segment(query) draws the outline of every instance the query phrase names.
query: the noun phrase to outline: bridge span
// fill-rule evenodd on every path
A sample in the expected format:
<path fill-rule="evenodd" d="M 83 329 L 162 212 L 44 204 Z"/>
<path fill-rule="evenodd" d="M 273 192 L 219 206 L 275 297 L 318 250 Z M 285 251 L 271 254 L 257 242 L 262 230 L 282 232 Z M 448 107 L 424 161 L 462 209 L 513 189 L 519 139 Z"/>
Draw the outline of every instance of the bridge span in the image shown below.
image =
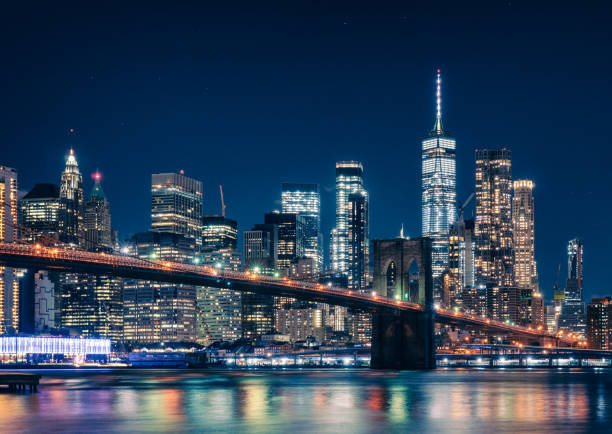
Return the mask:
<path fill-rule="evenodd" d="M 425 305 L 403 300 L 392 299 L 376 294 L 331 287 L 318 283 L 293 280 L 286 277 L 270 277 L 248 271 L 240 272 L 218 269 L 209 266 L 195 265 L 158 260 L 146 260 L 122 255 L 81 251 L 76 249 L 43 246 L 39 244 L 0 243 L 0 265 L 18 268 L 41 269 L 75 273 L 102 274 L 125 278 L 230 289 L 332 304 L 371 312 L 373 316 L 372 359 L 374 367 L 387 368 L 433 368 L 435 364 L 433 342 L 433 323 L 437 323 L 511 336 L 533 344 L 572 345 L 576 340 L 566 336 L 553 335 L 541 330 L 510 325 L 502 322 L 441 309 L 434 310 L 429 296 Z"/>

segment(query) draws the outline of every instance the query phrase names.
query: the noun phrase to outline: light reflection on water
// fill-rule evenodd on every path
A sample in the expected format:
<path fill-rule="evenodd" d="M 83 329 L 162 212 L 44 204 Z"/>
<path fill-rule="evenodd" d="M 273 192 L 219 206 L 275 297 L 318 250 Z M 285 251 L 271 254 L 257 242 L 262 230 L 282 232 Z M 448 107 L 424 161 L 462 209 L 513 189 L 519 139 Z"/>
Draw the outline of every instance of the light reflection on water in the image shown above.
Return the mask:
<path fill-rule="evenodd" d="M 157 371 L 153 370 L 93 371 L 44 371 L 40 393 L 33 395 L 0 394 L 0 425 L 3 431 L 104 431 L 180 431 L 285 432 L 289 431 L 350 432 L 401 431 L 405 430 L 490 432 L 495 431 L 583 431 L 608 429 L 612 420 L 612 383 L 610 371 L 550 370 L 441 370 L 430 372 L 386 372 L 362 370 L 286 371 Z"/>

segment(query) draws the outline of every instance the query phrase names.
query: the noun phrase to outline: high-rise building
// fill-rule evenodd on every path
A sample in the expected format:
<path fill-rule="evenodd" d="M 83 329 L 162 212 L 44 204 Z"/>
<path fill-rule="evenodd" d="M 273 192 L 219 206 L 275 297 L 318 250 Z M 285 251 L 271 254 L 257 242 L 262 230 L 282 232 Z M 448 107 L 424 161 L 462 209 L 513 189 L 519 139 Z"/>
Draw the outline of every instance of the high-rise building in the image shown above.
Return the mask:
<path fill-rule="evenodd" d="M 276 248 L 276 268 L 281 271 L 288 271 L 292 261 L 297 257 L 304 256 L 304 251 L 302 243 L 304 228 L 304 218 L 298 214 L 272 212 L 264 215 L 264 225 L 272 225 L 276 227 L 277 238 L 275 246 Z"/>
<path fill-rule="evenodd" d="M 436 117 L 433 129 L 427 138 L 422 141 L 422 235 L 431 238 L 433 251 L 432 264 L 434 283 L 434 299 L 440 301 L 440 276 L 448 266 L 449 254 L 449 229 L 455 221 L 456 191 L 456 141 L 443 129 L 441 119 L 441 77 L 439 69 L 436 80 Z"/>
<path fill-rule="evenodd" d="M 363 180 L 363 167 L 361 163 L 356 161 L 342 161 L 336 163 L 336 226 L 331 230 L 330 250 L 331 268 L 334 272 L 345 275 L 348 273 L 350 261 L 349 252 L 349 245 L 350 241 L 349 230 L 349 223 L 351 208 L 349 201 L 349 195 L 353 193 L 365 192 L 367 197 L 367 192 L 364 187 Z M 365 244 L 369 243 L 368 239 Z"/>
<path fill-rule="evenodd" d="M 513 263 L 514 263 L 511 207 L 511 151 L 504 149 L 499 150 L 476 150 L 476 194 L 475 251 L 474 263 L 475 271 L 475 284 L 485 286 L 488 294 L 500 293 L 499 288 L 513 286 L 514 282 Z M 490 307 L 496 300 L 488 300 L 487 303 Z"/>
<path fill-rule="evenodd" d="M 474 286 L 474 242 L 473 238 L 474 226 L 474 220 L 464 220 L 462 216 L 451 228 L 449 232 L 449 265 L 448 269 L 449 283 L 449 307 L 463 307 L 464 309 L 471 310 L 470 303 L 464 303 L 464 291 L 470 291 Z"/>
<path fill-rule="evenodd" d="M 244 244 L 243 257 L 245 269 L 258 271 L 264 274 L 274 274 L 276 269 L 277 257 L 278 227 L 274 224 L 256 224 L 251 231 L 244 231 Z M 274 330 L 274 296 L 245 292 L 242 295 L 242 333 L 244 338 L 255 338 Z"/>
<path fill-rule="evenodd" d="M 124 314 L 124 339 L 129 343 L 147 344 L 165 342 L 194 342 L 196 338 L 196 287 L 192 285 L 152 282 L 125 278 L 123 288 Z M 134 235 L 127 246 L 131 255 L 146 259 L 164 260 L 195 264 L 196 247 L 194 238 L 175 233 L 149 231 Z"/>
<path fill-rule="evenodd" d="M 242 312 L 241 293 L 227 288 L 219 288 L 197 287 L 197 302 L 198 306 L 197 319 L 197 341 L 202 344 L 207 345 L 217 341 L 228 341 L 232 342 L 242 337 Z M 240 255 L 236 250 L 220 249 L 219 250 L 206 252 L 202 255 L 204 265 L 212 266 L 221 269 L 235 271 L 241 271 L 241 260 Z"/>
<path fill-rule="evenodd" d="M 612 349 L 612 297 L 606 297 L 604 298 L 593 298 L 592 302 L 587 305 L 587 323 L 586 325 L 588 345 L 589 349 L 608 350 Z"/>
<path fill-rule="evenodd" d="M 513 184 L 514 194 L 512 201 L 512 217 L 513 237 L 514 259 L 514 285 L 523 288 L 529 288 L 538 293 L 538 279 L 534 251 L 534 202 L 533 193 L 534 183 L 530 180 L 515 180 Z"/>
<path fill-rule="evenodd" d="M 185 176 L 181 174 L 170 173 L 152 174 L 152 189 L 151 230 L 155 232 L 163 232 L 179 234 L 195 240 L 196 246 L 200 247 L 202 242 L 202 213 L 203 205 L 202 182 Z"/>
<path fill-rule="evenodd" d="M 282 213 L 287 214 L 297 214 L 303 218 L 303 228 L 300 243 L 303 249 L 303 256 L 314 260 L 315 270 L 320 271 L 323 267 L 323 256 L 320 218 L 320 197 L 318 184 L 307 184 L 283 183 L 281 196 L 282 208 Z"/>
<path fill-rule="evenodd" d="M 576 239 L 570 240 L 568 244 L 568 279 L 575 279 L 577 284 L 578 289 L 582 290 L 583 268 L 582 262 L 583 252 L 583 241 L 577 238 Z"/>
<path fill-rule="evenodd" d="M 13 242 L 17 240 L 18 236 L 18 179 L 16 170 L 5 166 L 0 166 L 0 242 Z M 2 334 L 7 333 L 14 333 L 18 331 L 19 325 L 19 282 L 16 274 L 17 270 L 13 268 L 0 266 L 0 331 Z"/>
<path fill-rule="evenodd" d="M 79 334 L 94 337 L 109 337 L 113 343 L 123 341 L 123 303 L 122 282 L 120 278 L 102 275 L 76 274 L 71 273 L 63 275 L 61 295 L 61 313 L 62 327 L 75 331 Z"/>
<path fill-rule="evenodd" d="M 586 330 L 585 315 L 585 306 L 582 296 L 583 270 L 582 266 L 583 254 L 583 242 L 579 239 L 571 239 L 568 244 L 568 276 L 561 309 L 558 322 L 558 327 L 563 330 L 584 334 Z"/>
<path fill-rule="evenodd" d="M 369 227 L 368 222 L 369 218 L 368 201 L 367 191 L 363 190 L 358 192 L 352 193 L 348 196 L 349 211 L 348 232 L 349 237 L 348 250 L 349 265 L 348 266 L 348 283 L 349 287 L 354 289 L 367 287 L 370 281 L 369 240 Z"/>
<path fill-rule="evenodd" d="M 202 220 L 202 252 L 212 252 L 220 250 L 230 250 L 235 251 L 237 248 L 237 223 L 236 221 L 226 217 L 217 215 L 205 215 Z"/>
<path fill-rule="evenodd" d="M 85 204 L 84 209 L 84 227 L 85 245 L 86 249 L 95 251 L 102 250 L 111 250 L 113 246 L 112 239 L 111 220 L 110 207 L 100 184 L 101 174 L 96 172 L 93 176 L 95 183 L 89 198 Z"/>
<path fill-rule="evenodd" d="M 278 237 L 278 229 L 275 225 L 257 224 L 249 231 L 244 231 L 243 237 L 244 241 L 243 257 L 245 269 L 257 268 L 265 274 L 273 273 L 276 268 L 277 260 L 277 250 L 276 246 Z"/>
<path fill-rule="evenodd" d="M 84 199 L 83 192 L 83 180 L 76 159 L 74 150 L 70 149 L 66 162 L 65 168 L 61 176 L 60 189 L 60 197 L 65 209 L 65 218 L 64 229 L 66 241 L 76 244 L 84 245 L 83 230 L 83 203 Z"/>
<path fill-rule="evenodd" d="M 58 186 L 53 184 L 36 184 L 23 198 L 19 200 L 19 218 L 20 224 L 23 229 L 20 238 L 31 242 L 40 239 L 39 234 L 47 241 L 59 240 L 63 232 L 65 220 L 65 209 L 61 200 Z"/>

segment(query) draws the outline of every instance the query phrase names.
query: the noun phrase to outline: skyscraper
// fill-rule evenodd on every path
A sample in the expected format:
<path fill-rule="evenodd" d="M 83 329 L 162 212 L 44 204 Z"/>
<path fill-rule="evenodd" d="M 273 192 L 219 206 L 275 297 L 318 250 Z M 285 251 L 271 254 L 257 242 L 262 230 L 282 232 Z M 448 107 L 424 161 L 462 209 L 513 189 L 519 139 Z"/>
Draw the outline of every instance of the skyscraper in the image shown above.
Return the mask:
<path fill-rule="evenodd" d="M 60 196 L 65 208 L 65 220 L 64 229 L 66 240 L 69 242 L 82 245 L 84 244 L 83 231 L 83 181 L 76 159 L 74 150 L 70 149 L 66 162 L 65 168 L 61 176 L 60 189 Z"/>
<path fill-rule="evenodd" d="M 576 279 L 577 287 L 582 291 L 583 267 L 582 269 L 583 255 L 583 240 L 577 239 L 570 240 L 568 244 L 568 279 Z"/>
<path fill-rule="evenodd" d="M 196 287 L 192 285 L 165 283 L 125 279 L 123 289 L 124 313 L 124 332 L 125 340 L 132 343 L 191 342 L 196 341 Z M 196 252 L 195 239 L 176 233 L 150 231 L 133 235 L 129 245 L 130 253 L 143 259 L 165 260 L 193 264 Z"/>
<path fill-rule="evenodd" d="M 228 341 L 232 342 L 242 337 L 242 294 L 229 288 L 219 288 L 197 287 L 197 302 L 198 306 L 197 319 L 197 341 L 202 344 L 208 345 L 216 341 Z M 222 249 L 214 251 L 209 251 L 203 254 L 203 264 L 233 271 L 241 271 L 241 260 L 240 255 L 236 250 Z"/>
<path fill-rule="evenodd" d="M 38 234 L 42 235 L 47 239 L 54 239 L 59 240 L 63 232 L 65 220 L 65 209 L 60 199 L 60 195 L 58 186 L 54 184 L 37 184 L 19 201 L 20 223 L 25 230 L 20 234 L 20 238 L 31 242 L 38 238 Z"/>
<path fill-rule="evenodd" d="M 294 214 L 273 212 L 265 214 L 264 219 L 264 224 L 269 225 L 274 225 L 276 228 L 277 238 L 275 246 L 276 248 L 276 269 L 287 272 L 289 270 L 292 260 L 298 257 L 304 256 L 304 250 L 302 245 L 304 228 L 304 218 L 298 214 Z"/>
<path fill-rule="evenodd" d="M 353 289 L 366 288 L 370 282 L 369 259 L 369 231 L 368 218 L 369 216 L 367 192 L 365 190 L 353 193 L 348 196 L 349 210 L 349 219 L 348 232 L 349 236 L 348 253 L 349 262 L 348 271 L 348 286 Z"/>
<path fill-rule="evenodd" d="M 472 220 L 464 220 L 462 215 L 460 219 L 452 226 L 449 232 L 449 306 L 452 307 L 459 306 L 473 313 L 476 311 L 469 294 L 474 288 L 474 221 Z"/>
<path fill-rule="evenodd" d="M 201 246 L 202 240 L 202 209 L 203 205 L 202 182 L 185 176 L 181 174 L 170 173 L 152 174 L 152 189 L 151 230 L 157 232 L 165 232 L 179 234 L 195 240 L 197 247 Z"/>
<path fill-rule="evenodd" d="M 606 297 L 604 298 L 593 298 L 591 303 L 587 305 L 587 337 L 589 349 L 608 350 L 612 349 L 612 297 Z"/>
<path fill-rule="evenodd" d="M 511 211 L 511 151 L 504 149 L 499 150 L 476 150 L 476 210 L 475 233 L 475 276 L 477 285 L 483 284 L 488 288 L 494 286 L 498 287 L 512 286 L 514 282 L 513 263 L 514 262 Z"/>
<path fill-rule="evenodd" d="M 5 166 L 0 166 L 0 242 L 13 242 L 17 240 L 18 234 L 18 182 L 16 170 Z M 19 282 L 14 268 L 0 266 L 0 321 L 1 333 L 14 333 L 18 331 L 19 323 L 19 317 L 18 313 L 19 305 Z"/>
<path fill-rule="evenodd" d="M 323 262 L 322 241 L 320 223 L 320 197 L 318 184 L 305 184 L 283 183 L 281 196 L 282 206 L 282 213 L 297 214 L 303 218 L 303 229 L 300 242 L 303 249 L 303 256 L 314 259 L 315 271 L 320 271 L 323 267 Z"/>
<path fill-rule="evenodd" d="M 449 247 L 448 243 L 449 229 L 455 221 L 456 191 L 456 141 L 443 129 L 441 119 L 441 79 L 440 70 L 438 70 L 436 81 L 436 117 L 433 129 L 427 138 L 422 141 L 422 235 L 432 239 L 432 266 L 434 281 L 434 298 L 440 301 L 440 284 L 439 279 L 443 272 L 448 266 Z"/>
<path fill-rule="evenodd" d="M 515 180 L 513 184 L 514 192 L 512 207 L 513 242 L 514 252 L 514 283 L 517 287 L 524 288 L 529 288 L 536 292 L 538 291 L 538 280 L 534 252 L 534 202 L 533 193 L 534 183 L 529 180 Z"/>
<path fill-rule="evenodd" d="M 331 268 L 334 272 L 345 275 L 348 273 L 350 261 L 349 252 L 350 235 L 349 232 L 349 223 L 351 208 L 349 201 L 349 195 L 352 193 L 365 192 L 367 197 L 367 192 L 364 187 L 363 180 L 363 167 L 361 163 L 356 161 L 342 161 L 336 163 L 336 224 L 331 233 L 330 250 Z M 369 240 L 365 240 L 365 244 L 369 243 Z"/>
<path fill-rule="evenodd" d="M 205 215 L 202 220 L 202 251 L 206 252 L 208 251 L 212 252 L 220 250 L 237 250 L 237 223 L 236 221 L 226 217 L 217 215 Z"/>
<path fill-rule="evenodd" d="M 275 272 L 277 261 L 277 251 L 278 227 L 274 224 L 256 224 L 251 231 L 244 231 L 244 245 L 243 256 L 245 269 L 258 270 L 265 274 L 270 274 Z M 245 292 L 242 295 L 242 333 L 244 338 L 254 338 L 274 330 L 274 296 Z"/>
<path fill-rule="evenodd" d="M 92 175 L 95 183 L 89 198 L 84 207 L 84 225 L 85 245 L 86 249 L 96 251 L 101 249 L 108 250 L 112 250 L 112 236 L 110 207 L 105 195 L 100 184 L 101 174 L 97 172 Z"/>
<path fill-rule="evenodd" d="M 577 238 L 569 241 L 567 250 L 568 256 L 568 276 L 564 293 L 564 297 L 558 322 L 558 328 L 577 333 L 584 334 L 586 326 L 585 319 L 585 306 L 582 296 L 583 270 L 582 266 L 583 256 L 583 241 Z"/>

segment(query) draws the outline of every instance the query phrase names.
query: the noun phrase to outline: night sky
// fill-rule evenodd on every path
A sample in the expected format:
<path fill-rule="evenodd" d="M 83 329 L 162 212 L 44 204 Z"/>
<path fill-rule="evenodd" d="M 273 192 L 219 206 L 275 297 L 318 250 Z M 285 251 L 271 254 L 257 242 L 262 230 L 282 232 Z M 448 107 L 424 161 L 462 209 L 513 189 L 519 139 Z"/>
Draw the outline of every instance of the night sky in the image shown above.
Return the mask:
<path fill-rule="evenodd" d="M 342 159 L 362 160 L 371 197 L 371 238 L 396 237 L 403 222 L 408 236 L 420 235 L 420 143 L 434 123 L 434 73 L 440 67 L 443 75 L 443 125 L 457 139 L 458 201 L 463 201 L 474 189 L 474 149 L 505 146 L 513 151 L 513 178 L 532 178 L 536 184 L 536 256 L 542 291 L 551 298 L 557 263 L 562 263 L 562 286 L 566 275 L 566 242 L 574 236 L 585 239 L 585 297 L 612 294 L 610 282 L 611 146 L 611 11 L 579 1 L 571 8 L 550 3 L 535 10 L 531 1 L 489 1 L 478 4 L 467 2 L 435 3 L 426 9 L 372 2 L 367 6 L 327 6 L 325 2 L 291 2 L 291 7 L 252 2 L 223 9 L 203 6 L 113 6 L 86 9 L 83 5 L 29 4 L 26 9 L 3 9 L 0 80 L 3 86 L 0 119 L 0 164 L 17 168 L 21 190 L 28 191 L 36 182 L 58 182 L 69 147 L 73 146 L 89 192 L 92 186 L 90 175 L 98 167 L 104 176 L 103 187 L 111 205 L 113 224 L 123 239 L 150 226 L 150 173 L 181 170 L 205 183 L 205 213 L 220 213 L 218 185 L 223 184 L 228 216 L 237 219 L 242 231 L 263 220 L 263 213 L 280 208 L 280 182 L 316 182 L 322 186 L 323 225 L 326 255 L 334 213 L 334 163 Z"/>

